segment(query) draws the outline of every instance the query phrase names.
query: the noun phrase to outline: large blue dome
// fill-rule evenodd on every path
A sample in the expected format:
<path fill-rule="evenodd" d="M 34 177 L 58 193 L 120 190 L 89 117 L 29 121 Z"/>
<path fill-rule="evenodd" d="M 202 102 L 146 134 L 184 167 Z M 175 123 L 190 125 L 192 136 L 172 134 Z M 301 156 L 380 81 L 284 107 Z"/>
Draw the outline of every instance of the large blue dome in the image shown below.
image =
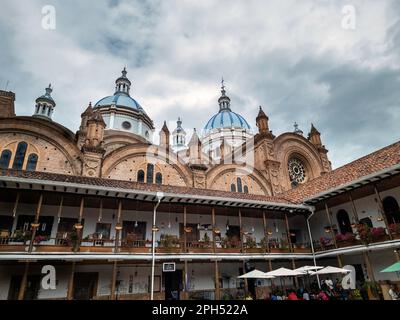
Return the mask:
<path fill-rule="evenodd" d="M 101 99 L 95 104 L 95 107 L 100 106 L 108 106 L 114 104 L 118 106 L 121 106 L 130 108 L 143 111 L 143 109 L 137 101 L 128 95 L 127 95 L 123 93 L 117 93 L 112 96 L 108 96 Z"/>
<path fill-rule="evenodd" d="M 251 129 L 249 125 L 245 119 L 240 115 L 234 112 L 229 109 L 223 109 L 212 117 L 207 123 L 203 130 L 207 130 L 205 131 L 221 128 L 240 128 L 244 129 L 249 130 Z"/>

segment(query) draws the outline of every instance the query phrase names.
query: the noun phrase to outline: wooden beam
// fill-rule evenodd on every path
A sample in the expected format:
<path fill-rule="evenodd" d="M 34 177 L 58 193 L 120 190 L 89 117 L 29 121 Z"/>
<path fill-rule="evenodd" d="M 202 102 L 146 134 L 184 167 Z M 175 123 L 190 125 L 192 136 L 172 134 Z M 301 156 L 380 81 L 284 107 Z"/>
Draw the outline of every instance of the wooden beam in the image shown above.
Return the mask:
<path fill-rule="evenodd" d="M 35 216 L 34 221 L 34 225 L 31 226 L 32 233 L 31 236 L 28 252 L 31 253 L 33 249 L 34 242 L 39 222 L 39 218 L 41 210 L 43 198 L 43 194 L 41 193 L 39 197 Z"/>
<path fill-rule="evenodd" d="M 385 214 L 382 200 L 379 192 L 376 185 L 374 185 L 374 191 L 376 195 L 377 199 L 378 209 L 379 210 L 385 224 L 387 232 L 388 232 L 389 238 L 391 241 L 393 238 L 393 237 L 390 231 L 389 224 L 387 220 L 386 214 Z"/>
<path fill-rule="evenodd" d="M 358 214 L 354 201 L 352 197 L 351 192 L 349 192 L 349 199 L 351 203 L 352 207 L 353 214 L 356 222 L 358 225 L 359 221 L 359 217 Z"/>
<path fill-rule="evenodd" d="M 293 252 L 293 248 L 291 240 L 290 231 L 289 223 L 287 215 L 287 214 L 286 212 L 284 216 L 285 218 L 285 223 L 287 235 L 287 239 L 290 251 L 291 252 Z"/>
<path fill-rule="evenodd" d="M 325 201 L 325 209 L 329 224 L 331 236 L 334 244 L 335 248 L 337 248 L 337 244 L 335 234 L 333 228 L 331 216 L 327 203 Z"/>
<path fill-rule="evenodd" d="M 113 263 L 112 279 L 111 286 L 110 300 L 114 300 L 116 299 L 116 295 L 115 293 L 116 289 L 117 273 L 117 263 L 116 259 Z"/>
<path fill-rule="evenodd" d="M 118 205 L 117 222 L 117 226 L 120 227 L 121 227 L 121 223 L 122 209 L 122 200 L 118 200 Z M 120 235 L 120 231 L 122 231 L 118 228 L 116 228 L 115 243 L 115 248 L 114 252 L 117 253 L 118 251 L 119 241 Z"/>
<path fill-rule="evenodd" d="M 219 269 L 218 262 L 216 261 L 214 262 L 215 280 L 215 300 L 220 300 L 220 292 L 219 275 Z"/>
<path fill-rule="evenodd" d="M 239 208 L 238 213 L 239 222 L 240 238 L 241 252 L 244 253 L 244 244 L 243 237 L 244 231 L 243 233 L 242 218 L 241 211 Z M 247 279 L 244 279 L 244 287 L 245 293 L 247 296 L 248 288 L 248 283 Z M 243 261 L 242 264 L 243 268 L 243 272 L 246 273 L 245 266 L 245 261 Z"/>
<path fill-rule="evenodd" d="M 76 265 L 76 263 L 77 262 L 73 261 L 71 267 L 71 271 L 68 283 L 67 298 L 67 300 L 71 300 L 73 299 L 74 283 L 74 277 Z"/>
<path fill-rule="evenodd" d="M 364 260 L 366 265 L 367 271 L 367 272 L 369 279 L 373 282 L 375 282 L 374 270 L 373 269 L 368 252 L 363 252 Z"/>
<path fill-rule="evenodd" d="M 215 231 L 216 224 L 215 215 L 215 209 L 213 206 L 211 211 L 212 215 L 212 231 L 213 247 L 213 252 L 216 253 L 216 248 Z"/>
<path fill-rule="evenodd" d="M 263 220 L 264 236 L 266 241 L 266 245 L 265 252 L 268 253 L 270 252 L 269 239 L 269 237 L 267 227 L 267 223 L 265 211 L 261 212 L 263 213 Z"/>
<path fill-rule="evenodd" d="M 184 238 L 184 251 L 186 254 L 187 250 L 187 234 L 186 230 L 187 224 L 187 210 L 186 205 L 184 205 L 183 216 L 183 224 Z"/>
<path fill-rule="evenodd" d="M 29 261 L 26 261 L 24 269 L 23 277 L 22 278 L 19 291 L 18 294 L 18 300 L 23 300 L 25 295 L 26 288 L 27 282 L 28 273 L 29 269 Z"/>

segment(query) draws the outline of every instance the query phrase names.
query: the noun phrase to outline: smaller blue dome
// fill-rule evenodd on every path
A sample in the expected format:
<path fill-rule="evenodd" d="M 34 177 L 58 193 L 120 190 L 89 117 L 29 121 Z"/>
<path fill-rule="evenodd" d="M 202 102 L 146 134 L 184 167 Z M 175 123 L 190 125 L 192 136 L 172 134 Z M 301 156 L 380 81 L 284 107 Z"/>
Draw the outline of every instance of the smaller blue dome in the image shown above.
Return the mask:
<path fill-rule="evenodd" d="M 223 109 L 215 115 L 209 120 L 204 128 L 204 130 L 211 130 L 221 128 L 240 128 L 248 130 L 252 130 L 251 129 L 249 125 L 245 119 L 240 115 L 234 112 L 229 109 Z"/>
<path fill-rule="evenodd" d="M 101 99 L 95 104 L 95 107 L 100 106 L 106 106 L 114 104 L 117 106 L 121 106 L 130 108 L 143 111 L 143 109 L 137 101 L 128 95 L 121 93 L 117 93 L 112 96 L 108 96 Z"/>

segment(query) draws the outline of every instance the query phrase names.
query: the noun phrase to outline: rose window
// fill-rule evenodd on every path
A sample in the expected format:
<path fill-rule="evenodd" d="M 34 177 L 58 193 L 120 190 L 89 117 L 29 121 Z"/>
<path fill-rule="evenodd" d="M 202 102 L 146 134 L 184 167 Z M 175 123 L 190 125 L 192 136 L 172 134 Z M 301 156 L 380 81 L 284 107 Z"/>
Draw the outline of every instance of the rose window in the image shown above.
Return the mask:
<path fill-rule="evenodd" d="M 293 184 L 293 181 L 295 184 L 302 183 L 305 181 L 306 177 L 306 171 L 303 164 L 300 160 L 296 158 L 289 159 L 288 166 L 290 180 Z"/>

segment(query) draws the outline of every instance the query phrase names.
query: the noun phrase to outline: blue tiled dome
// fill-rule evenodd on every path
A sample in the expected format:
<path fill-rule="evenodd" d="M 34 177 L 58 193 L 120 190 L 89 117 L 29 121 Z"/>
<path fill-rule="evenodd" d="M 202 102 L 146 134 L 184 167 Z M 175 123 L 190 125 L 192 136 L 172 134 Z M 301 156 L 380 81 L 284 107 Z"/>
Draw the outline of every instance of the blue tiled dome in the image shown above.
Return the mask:
<path fill-rule="evenodd" d="M 209 120 L 204 128 L 205 131 L 221 128 L 240 128 L 244 129 L 249 130 L 251 129 L 249 125 L 245 119 L 240 115 L 234 112 L 229 109 L 223 109 L 215 115 Z"/>
<path fill-rule="evenodd" d="M 101 106 L 107 106 L 113 104 L 120 106 L 127 107 L 138 110 L 142 110 L 143 112 L 143 109 L 137 101 L 128 95 L 121 93 L 117 93 L 112 96 L 108 96 L 103 98 L 96 103 L 94 107 Z"/>

